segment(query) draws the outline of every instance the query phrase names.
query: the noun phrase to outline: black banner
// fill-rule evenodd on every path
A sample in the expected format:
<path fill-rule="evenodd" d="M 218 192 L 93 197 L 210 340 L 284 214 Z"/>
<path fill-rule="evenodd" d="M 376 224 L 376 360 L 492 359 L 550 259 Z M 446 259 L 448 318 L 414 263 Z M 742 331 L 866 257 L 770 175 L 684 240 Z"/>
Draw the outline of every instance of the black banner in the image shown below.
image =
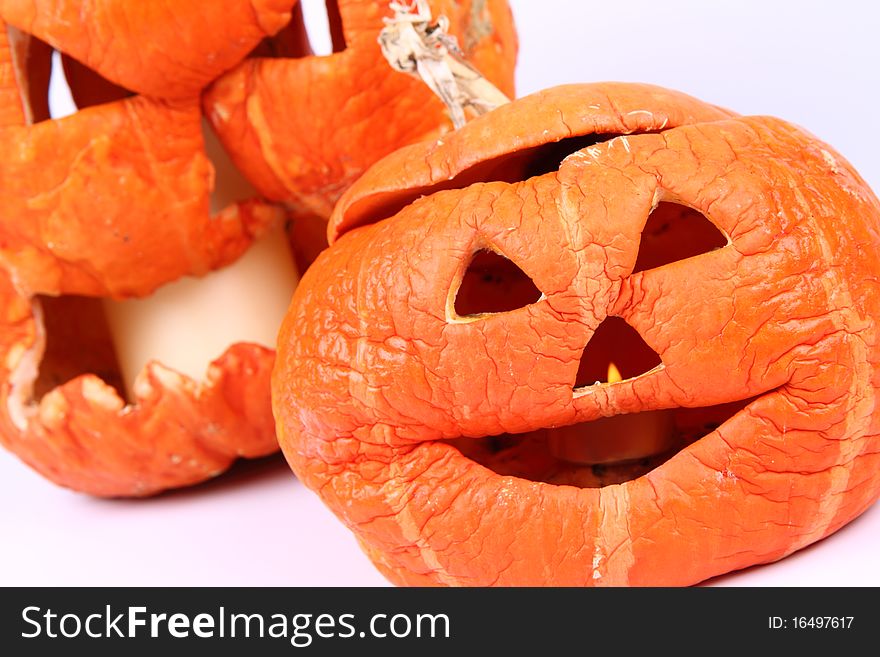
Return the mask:
<path fill-rule="evenodd" d="M 193 649 L 264 655 L 296 654 L 337 655 L 365 649 L 383 655 L 449 655 L 449 650 L 491 647 L 493 654 L 575 649 L 586 654 L 597 649 L 610 649 L 629 654 L 636 649 L 668 648 L 687 655 L 725 649 L 765 650 L 800 647 L 844 649 L 873 644 L 877 634 L 876 589 L 789 588 L 785 589 L 713 588 L 671 589 L 316 589 L 304 588 L 100 589 L 23 589 L 5 588 L 0 613 L 0 643 L 4 654 L 55 654 L 67 649 L 92 655 L 142 654 L 193 655 Z"/>

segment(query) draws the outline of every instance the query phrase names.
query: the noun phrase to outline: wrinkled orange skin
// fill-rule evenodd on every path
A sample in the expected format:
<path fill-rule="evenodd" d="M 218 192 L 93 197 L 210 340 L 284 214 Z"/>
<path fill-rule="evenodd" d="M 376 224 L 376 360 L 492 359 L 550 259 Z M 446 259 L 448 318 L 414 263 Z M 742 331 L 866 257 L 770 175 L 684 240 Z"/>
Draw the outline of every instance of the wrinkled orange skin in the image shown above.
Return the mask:
<path fill-rule="evenodd" d="M 158 286 L 186 274 L 200 275 L 236 259 L 267 224 L 278 219 L 279 211 L 262 202 L 248 201 L 225 209 L 217 218 L 210 217 L 209 204 L 214 172 L 204 150 L 197 90 L 187 98 L 169 101 L 140 95 L 90 107 L 53 122 L 25 102 L 33 69 L 15 63 L 4 24 L 0 20 L 0 146 L 5 154 L 0 179 L 0 260 L 12 273 L 22 292 L 122 297 L 147 295 Z M 26 3 L 0 3 L 0 15 L 11 14 Z M 74 51 L 84 36 L 78 32 L 70 44 Z M 38 25 L 57 25 L 42 14 Z M 254 34 L 249 43 L 254 46 L 262 35 Z M 29 111 L 40 122 L 28 124 Z"/>
<path fill-rule="evenodd" d="M 263 20 L 265 29 L 279 29 L 277 2 L 269 13 L 254 14 L 247 3 L 228 3 L 231 15 L 245 14 L 233 40 L 222 30 L 208 34 L 194 54 L 194 62 L 214 62 L 206 68 L 151 60 L 142 44 L 113 38 L 109 44 L 84 32 L 81 19 L 72 33 L 63 17 L 84 3 L 2 3 L 0 15 L 89 61 L 105 50 L 108 58 L 93 62 L 101 73 L 135 89 L 160 91 L 172 99 L 132 95 L 67 62 L 74 97 L 85 102 L 109 101 L 60 120 L 47 120 L 47 108 L 27 104 L 34 83 L 45 91 L 47 52 L 37 50 L 43 60 L 26 67 L 14 61 L 4 22 L 0 26 L 0 188 L 0 443 L 55 482 L 81 491 L 103 496 L 144 495 L 204 480 L 225 470 L 237 456 L 258 457 L 277 450 L 269 398 L 269 374 L 274 356 L 271 350 L 245 344 L 234 345 L 211 365 L 207 380 L 200 384 L 155 364 L 148 367 L 131 406 L 126 406 L 115 390 L 93 374 L 78 376 L 35 401 L 29 388 L 38 368 L 67 372 L 64 354 L 53 354 L 51 363 L 42 363 L 44 348 L 43 323 L 35 295 L 142 296 L 183 275 L 200 275 L 233 261 L 270 223 L 283 220 L 282 210 L 257 199 L 233 204 L 212 217 L 209 208 L 214 175 L 202 138 L 199 89 L 267 34 L 253 22 Z M 188 38 L 179 28 L 189 26 L 191 38 L 205 31 L 205 22 L 230 17 L 216 11 L 203 18 L 204 3 L 164 4 L 181 12 L 173 30 L 161 29 L 151 45 L 167 37 Z M 114 28 L 123 15 L 109 10 L 149 13 L 152 3 L 103 3 L 86 27 Z M 173 16 L 155 14 L 155 20 L 171 21 Z M 103 10 L 114 14 L 104 23 Z M 85 341 L 101 339 L 97 331 Z"/>
<path fill-rule="evenodd" d="M 207 90 L 204 99 L 205 114 L 238 167 L 266 198 L 286 203 L 305 226 L 293 225 L 298 240 L 313 243 L 307 257 L 312 259 L 327 244 L 320 233 L 310 228 L 316 220 L 324 224 L 340 194 L 375 161 L 403 145 L 438 135 L 452 129 L 444 106 L 421 81 L 394 71 L 382 56 L 377 40 L 384 18 L 392 15 L 386 0 L 338 0 L 345 49 L 329 56 L 288 58 L 251 58 L 218 80 Z M 517 45 L 512 16 L 506 0 L 431 0 L 433 18 L 444 15 L 450 19 L 450 32 L 456 36 L 469 62 L 508 95 L 513 96 L 513 76 Z"/>
<path fill-rule="evenodd" d="M 877 319 L 880 315 L 880 203 L 860 177 L 828 146 L 779 118 L 735 116 L 685 96 L 648 86 L 605 84 L 555 88 L 500 108 L 443 140 L 404 148 L 376 165 L 344 195 L 330 222 L 332 244 L 303 279 L 280 332 L 272 393 L 281 446 L 293 470 L 350 527 L 373 562 L 395 584 L 417 585 L 687 585 L 746 566 L 774 561 L 835 531 L 872 505 L 880 490 L 880 415 L 875 410 L 880 381 Z M 703 406 L 754 398 L 744 409 L 655 469 L 624 484 L 596 488 L 555 485 L 495 473 L 441 440 L 533 431 L 632 411 Z M 546 297 L 517 310 L 461 321 L 448 298 L 474 250 L 491 243 L 529 275 Z M 643 224 L 659 200 L 693 206 L 729 237 L 730 245 L 632 275 Z M 661 368 L 578 396 L 572 390 L 581 353 L 597 326 L 610 314 L 624 318 L 662 359 Z M 518 182 L 490 182 L 502 156 L 520 151 L 523 137 L 534 143 L 590 132 L 626 134 L 571 155 L 557 171 Z"/>
<path fill-rule="evenodd" d="M 70 55 L 117 84 L 140 93 L 163 98 L 193 98 L 213 79 L 236 64 L 267 35 L 273 35 L 288 22 L 291 8 L 298 0 L 223 0 L 222 11 L 211 11 L 213 4 L 198 0 L 176 0 L 172 2 L 151 2 L 140 0 L 0 0 L 0 19 Z"/>
<path fill-rule="evenodd" d="M 79 376 L 50 391 L 36 404 L 25 391 L 16 392 L 17 370 L 27 367 L 28 359 L 38 363 L 42 354 L 41 323 L 34 317 L 40 304 L 17 291 L 4 273 L 0 275 L 0 442 L 38 472 L 61 485 L 98 496 L 142 496 L 199 482 L 224 472 L 236 458 L 264 456 L 277 450 L 269 402 L 269 376 L 274 358 L 272 350 L 249 344 L 235 344 L 209 366 L 207 380 L 199 384 L 154 362 L 141 375 L 146 385 L 134 405 L 126 408 L 115 390 L 94 374 Z M 17 414 L 10 410 L 20 395 L 23 408 Z M 20 415 L 26 423 L 15 421 Z"/>
<path fill-rule="evenodd" d="M 204 151 L 198 103 L 174 104 L 143 97 L 136 97 L 87 109 L 67 118 L 26 126 L 0 126 L 0 147 L 6 155 L 0 187 L 0 258 L 15 274 L 23 290 L 33 293 L 80 294 L 117 297 L 144 296 L 160 285 L 186 274 L 200 275 L 232 261 L 247 248 L 254 236 L 279 215 L 277 210 L 259 201 L 241 203 L 212 218 L 208 207 L 214 173 Z"/>
<path fill-rule="evenodd" d="M 200 93 L 204 86 L 285 25 L 296 0 L 224 1 L 221 11 L 203 2 L 160 3 L 132 1 L 93 2 L 0 0 L 0 204 L 0 443 L 56 483 L 98 496 L 142 496 L 200 481 L 224 471 L 236 457 L 258 457 L 278 450 L 269 398 L 269 376 L 275 352 L 248 344 L 234 344 L 210 366 L 206 381 L 196 382 L 155 363 L 147 367 L 128 407 L 110 385 L 120 388 L 107 335 L 81 326 L 80 335 L 68 336 L 63 318 L 41 318 L 41 306 L 70 313 L 77 305 L 50 304 L 47 296 L 65 295 L 120 298 L 148 295 L 158 287 L 185 275 L 201 275 L 235 260 L 269 224 L 285 219 L 285 210 L 259 198 L 236 203 L 211 216 L 209 199 L 215 180 L 201 132 Z M 49 79 L 51 47 L 31 39 L 28 66 L 16 65 L 3 21 L 61 51 L 74 100 L 86 109 L 59 120 L 50 120 L 45 91 Z M 300 262 L 312 262 L 323 241 L 325 219 L 300 212 L 293 246 Z M 500 66 L 510 82 L 516 42 L 509 19 L 499 43 L 509 49 L 496 54 L 497 36 L 480 39 L 475 50 L 491 71 Z M 387 70 L 392 93 L 424 95 L 421 87 L 374 58 L 363 64 Z M 407 138 L 414 139 L 447 120 L 434 105 L 430 113 L 420 111 Z M 298 125 L 283 118 L 272 127 L 285 135 L 294 130 L 313 131 L 308 121 Z M 325 83 L 347 89 L 343 70 L 328 77 Z M 347 146 L 342 140 L 329 156 L 342 160 Z M 45 323 L 53 324 L 48 346 L 44 345 Z M 84 359 L 77 351 L 94 348 L 96 355 Z M 376 38 L 381 20 L 357 29 L 374 29 Z M 262 93 L 288 93 L 263 86 Z"/>

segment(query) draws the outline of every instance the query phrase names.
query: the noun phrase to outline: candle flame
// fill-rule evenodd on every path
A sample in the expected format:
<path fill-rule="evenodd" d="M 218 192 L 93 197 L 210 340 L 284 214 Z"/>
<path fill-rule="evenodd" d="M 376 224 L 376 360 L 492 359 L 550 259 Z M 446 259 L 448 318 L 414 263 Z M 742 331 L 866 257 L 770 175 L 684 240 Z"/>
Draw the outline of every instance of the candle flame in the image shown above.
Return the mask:
<path fill-rule="evenodd" d="M 607 382 L 610 384 L 616 383 L 621 381 L 622 377 L 618 369 L 614 363 L 610 362 L 608 366 L 607 378 Z"/>

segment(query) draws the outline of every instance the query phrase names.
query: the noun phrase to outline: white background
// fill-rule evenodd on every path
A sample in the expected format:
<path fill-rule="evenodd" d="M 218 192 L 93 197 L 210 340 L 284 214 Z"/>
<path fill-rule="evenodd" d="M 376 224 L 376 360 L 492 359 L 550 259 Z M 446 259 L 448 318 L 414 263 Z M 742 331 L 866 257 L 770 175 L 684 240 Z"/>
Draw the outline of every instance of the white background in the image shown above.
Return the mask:
<path fill-rule="evenodd" d="M 615 2 L 547 0 L 511 0 L 521 39 L 518 90 L 520 95 L 559 83 L 608 80 L 644 81 L 672 87 L 746 114 L 774 114 L 800 124 L 836 148 L 855 165 L 876 192 L 880 190 L 877 124 L 880 120 L 880 10 L 867 1 L 732 1 L 680 0 Z M 0 585 L 382 585 L 386 583 L 361 553 L 351 535 L 291 473 L 279 458 L 240 466 L 218 481 L 139 502 L 97 500 L 58 488 L 36 475 L 8 453 L 0 453 Z M 719 578 L 709 584 L 732 585 L 880 585 L 880 504 L 833 536 L 778 563 Z"/>

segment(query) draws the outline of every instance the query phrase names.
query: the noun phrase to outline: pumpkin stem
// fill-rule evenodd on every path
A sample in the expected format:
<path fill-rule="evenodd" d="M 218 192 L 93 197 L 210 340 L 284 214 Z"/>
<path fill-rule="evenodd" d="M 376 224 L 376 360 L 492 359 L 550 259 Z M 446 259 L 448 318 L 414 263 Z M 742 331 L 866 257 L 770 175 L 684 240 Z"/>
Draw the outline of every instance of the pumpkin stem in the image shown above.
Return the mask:
<path fill-rule="evenodd" d="M 428 0 L 413 0 L 412 4 L 392 1 L 388 4 L 394 13 L 393 17 L 383 19 L 385 26 L 379 35 L 378 41 L 384 56 L 394 69 L 422 80 L 446 104 L 454 126 L 457 130 L 466 124 L 465 109 L 470 108 L 477 114 L 483 114 L 511 100 L 466 61 L 455 36 L 448 33 L 449 19 L 441 15 L 433 24 Z"/>

